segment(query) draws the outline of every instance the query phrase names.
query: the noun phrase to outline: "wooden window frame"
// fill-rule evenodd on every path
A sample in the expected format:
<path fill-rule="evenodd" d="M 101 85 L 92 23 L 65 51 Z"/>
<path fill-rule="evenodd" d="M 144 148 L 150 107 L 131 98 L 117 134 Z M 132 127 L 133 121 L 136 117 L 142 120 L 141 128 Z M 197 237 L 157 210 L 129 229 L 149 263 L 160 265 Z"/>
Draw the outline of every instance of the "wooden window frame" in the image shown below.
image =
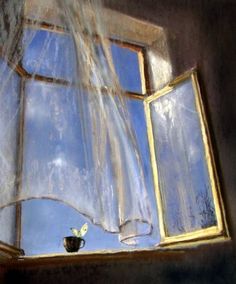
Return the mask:
<path fill-rule="evenodd" d="M 159 222 L 159 226 L 161 238 L 160 246 L 163 247 L 168 246 L 173 248 L 183 246 L 216 241 L 228 240 L 230 239 L 225 216 L 225 212 L 221 195 L 219 182 L 217 174 L 209 132 L 206 117 L 199 86 L 196 69 L 193 69 L 178 77 L 174 80 L 166 87 L 150 96 L 144 100 L 144 105 L 147 123 L 147 128 L 152 168 L 155 192 L 158 210 Z M 164 220 L 164 212 L 161 193 L 159 187 L 158 169 L 157 164 L 155 150 L 153 127 L 151 117 L 150 104 L 159 98 L 171 92 L 176 87 L 188 79 L 192 82 L 197 112 L 200 120 L 201 131 L 205 154 L 205 158 L 209 175 L 216 217 L 217 225 L 203 229 L 199 229 L 192 232 L 179 234 L 175 236 L 168 236 Z"/>

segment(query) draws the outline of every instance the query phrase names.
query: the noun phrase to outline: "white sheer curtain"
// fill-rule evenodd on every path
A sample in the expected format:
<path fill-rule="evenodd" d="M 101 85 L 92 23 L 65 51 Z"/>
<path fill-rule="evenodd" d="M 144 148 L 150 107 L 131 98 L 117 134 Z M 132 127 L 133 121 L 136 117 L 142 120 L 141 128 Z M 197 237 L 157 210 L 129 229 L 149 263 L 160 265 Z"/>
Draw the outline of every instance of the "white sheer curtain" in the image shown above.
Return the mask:
<path fill-rule="evenodd" d="M 0 111 L 1 140 L 0 149 L 1 193 L 0 208 L 4 207 L 15 202 L 35 198 L 49 198 L 67 203 L 108 231 L 120 233 L 120 241 L 132 244 L 134 238 L 151 233 L 152 223 L 147 191 L 145 185 L 139 151 L 131 125 L 126 103 L 113 66 L 105 28 L 102 21 L 102 4 L 98 1 L 57 0 L 56 5 L 67 33 L 64 37 L 65 50 L 63 62 L 59 50 L 60 40 L 48 33 L 41 44 L 40 58 L 34 63 L 27 56 L 28 48 L 36 37 L 40 37 L 36 28 L 19 31 L 20 24 L 15 24 L 15 11 L 22 11 L 19 7 L 25 3 L 15 0 L 1 15 L 1 34 L 6 40 L 2 45 L 2 62 L 0 66 L 0 101 L 6 97 L 6 86 L 16 83 L 14 67 L 23 63 L 23 68 L 33 63 L 33 75 L 31 79 L 21 80 L 21 88 L 16 86 L 7 94 L 17 97 L 17 103 L 9 101 L 10 107 Z M 68 82 L 61 86 L 55 80 L 49 83 L 37 81 L 37 72 L 50 70 L 56 78 L 60 67 Z M 46 6 L 48 1 L 39 1 L 35 10 L 34 21 Z M 17 151 L 18 131 L 22 124 L 22 149 Z M 54 46 L 53 51 L 47 52 L 48 47 Z M 67 63 L 73 60 L 74 67 Z M 7 24 L 5 17 L 8 12 Z M 3 75 L 7 72 L 7 78 Z M 75 56 L 71 57 L 73 51 Z M 67 46 L 70 45 L 69 52 Z"/>

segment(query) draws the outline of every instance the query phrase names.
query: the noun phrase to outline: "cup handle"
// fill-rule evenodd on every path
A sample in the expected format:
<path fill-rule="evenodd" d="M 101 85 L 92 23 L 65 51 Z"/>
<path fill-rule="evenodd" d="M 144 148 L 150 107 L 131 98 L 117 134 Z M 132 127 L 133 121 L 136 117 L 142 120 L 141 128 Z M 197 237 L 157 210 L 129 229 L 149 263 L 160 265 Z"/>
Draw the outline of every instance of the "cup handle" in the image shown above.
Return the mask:
<path fill-rule="evenodd" d="M 80 248 L 83 248 L 85 245 L 85 241 L 86 240 L 82 239 L 81 240 L 82 247 L 81 245 Z M 82 245 L 82 243 L 83 243 L 83 244 Z"/>

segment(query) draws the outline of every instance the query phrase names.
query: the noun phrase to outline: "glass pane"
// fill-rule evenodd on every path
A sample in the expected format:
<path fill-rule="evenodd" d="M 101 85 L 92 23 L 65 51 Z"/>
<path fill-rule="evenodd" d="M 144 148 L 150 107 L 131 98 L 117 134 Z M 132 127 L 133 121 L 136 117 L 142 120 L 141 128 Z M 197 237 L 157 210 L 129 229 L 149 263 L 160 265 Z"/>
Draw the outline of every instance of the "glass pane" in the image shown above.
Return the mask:
<path fill-rule="evenodd" d="M 60 185 L 72 186 L 71 180 L 75 178 L 71 176 L 76 174 L 73 170 L 72 165 L 81 169 L 83 168 L 85 161 L 82 146 L 82 133 L 76 102 L 76 92 L 74 89 L 48 84 L 31 81 L 26 84 L 26 100 L 27 104 L 26 108 L 25 129 L 24 171 L 23 190 L 27 191 L 27 187 L 33 188 L 35 193 L 35 197 L 42 195 L 42 191 L 50 185 L 56 187 L 60 187 Z M 37 254 L 60 253 L 65 252 L 62 241 L 64 236 L 71 235 L 70 227 L 75 227 L 79 229 L 86 221 L 89 225 L 89 230 L 85 237 L 86 244 L 82 251 L 108 250 L 109 249 L 123 249 L 128 250 L 133 248 L 119 242 L 118 235 L 109 233 L 97 226 L 93 225 L 90 221 L 77 211 L 59 202 L 51 200 L 33 200 L 22 203 L 22 247 L 27 255 Z M 138 142 L 141 152 L 143 165 L 145 173 L 145 181 L 152 200 L 154 229 L 152 236 L 148 236 L 137 247 L 141 248 L 150 247 L 158 243 L 160 238 L 157 230 L 158 226 L 154 193 L 151 174 L 148 144 L 146 136 L 146 124 L 144 118 L 143 101 L 128 100 L 128 106 L 132 123 L 135 129 L 136 134 L 140 141 Z M 64 163 L 67 165 L 68 171 L 66 176 L 59 172 L 60 168 Z M 73 198 L 80 198 L 75 195 Z"/>
<path fill-rule="evenodd" d="M 20 78 L 7 66 L 6 62 L 0 59 L 0 178 L 0 191 L 2 204 L 7 204 L 12 198 L 16 194 L 15 189 L 15 183 L 17 156 L 17 148 L 19 109 Z M 14 231 L 15 223 L 15 208 L 14 206 L 7 208 L 0 211 L 0 228 L 1 226 L 0 240 L 10 244 L 14 244 L 15 230 Z"/>
<path fill-rule="evenodd" d="M 21 245 L 24 250 L 26 255 L 59 253 L 64 253 L 66 252 L 63 246 L 63 238 L 72 235 L 70 228 L 72 227 L 80 229 L 83 224 L 87 222 L 89 227 L 88 232 L 84 237 L 86 243 L 85 246 L 81 251 L 92 251 L 108 249 L 119 249 L 126 246 L 119 243 L 117 235 L 106 232 L 101 228 L 92 224 L 91 222 L 77 211 L 70 207 L 62 203 L 51 200 L 32 200 L 22 203 L 22 240 Z"/>
<path fill-rule="evenodd" d="M 151 118 L 153 127 L 154 139 L 158 172 L 159 186 L 161 193 L 163 207 L 165 228 L 168 236 L 176 235 L 216 225 L 216 219 L 215 210 L 212 197 L 210 180 L 206 160 L 199 117 L 199 115 L 196 109 L 195 98 L 191 80 L 182 83 L 172 91 L 165 95 L 160 97 L 152 102 L 150 106 L 151 110 Z"/>
<path fill-rule="evenodd" d="M 116 73 L 120 82 L 121 86 L 124 90 L 132 92 L 143 93 L 142 86 L 142 80 L 140 72 L 140 64 L 138 54 L 139 53 L 135 51 L 128 48 L 122 47 L 118 45 L 113 43 L 112 45 L 111 43 L 111 50 Z"/>
<path fill-rule="evenodd" d="M 69 81 L 74 81 L 76 77 L 76 59 L 74 43 L 72 38 L 70 35 L 53 32 L 42 30 L 25 29 L 23 39 L 24 51 L 24 55 L 22 63 L 24 68 L 30 73 L 50 77 L 68 80 Z"/>
<path fill-rule="evenodd" d="M 36 200 L 30 200 L 22 203 L 22 232 L 21 247 L 23 248 L 26 255 L 62 253 L 66 252 L 63 246 L 63 237 L 72 235 L 70 227 L 80 229 L 84 223 L 88 223 L 88 231 L 84 238 L 86 243 L 84 248 L 80 250 L 81 252 L 105 250 L 131 250 L 135 248 L 146 248 L 154 246 L 159 240 L 156 230 L 153 234 L 151 238 L 146 237 L 142 244 L 140 244 L 135 247 L 125 245 L 119 241 L 117 234 L 113 234 L 105 231 L 100 227 L 95 225 L 87 218 L 72 208 L 60 202 L 45 199 L 43 200 L 38 199 Z"/>

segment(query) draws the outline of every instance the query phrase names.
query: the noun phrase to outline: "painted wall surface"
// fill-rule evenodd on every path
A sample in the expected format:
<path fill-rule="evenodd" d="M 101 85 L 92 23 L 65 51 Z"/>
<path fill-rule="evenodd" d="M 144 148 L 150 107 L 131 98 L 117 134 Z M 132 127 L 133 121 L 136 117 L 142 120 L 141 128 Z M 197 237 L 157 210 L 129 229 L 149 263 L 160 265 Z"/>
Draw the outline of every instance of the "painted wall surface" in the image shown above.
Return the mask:
<path fill-rule="evenodd" d="M 235 16 L 236 8 L 235 1 L 225 0 L 202 0 L 194 1 L 190 0 L 140 1 L 135 0 L 125 1 L 106 1 L 105 5 L 135 17 L 155 23 L 166 28 L 168 35 L 169 50 L 173 66 L 173 72 L 176 76 L 197 65 L 199 71 L 200 83 L 208 115 L 214 147 L 216 151 L 216 159 L 229 228 L 232 241 L 222 244 L 214 244 L 205 246 L 187 251 L 165 255 L 163 253 L 144 256 L 137 259 L 131 253 L 129 259 L 90 261 L 83 261 L 57 265 L 41 265 L 36 267 L 20 265 L 8 269 L 4 277 L 3 283 L 41 283 L 169 283 L 236 283 L 236 176 L 235 172 L 236 160 L 236 133 L 235 128 L 236 120 L 235 71 Z"/>

